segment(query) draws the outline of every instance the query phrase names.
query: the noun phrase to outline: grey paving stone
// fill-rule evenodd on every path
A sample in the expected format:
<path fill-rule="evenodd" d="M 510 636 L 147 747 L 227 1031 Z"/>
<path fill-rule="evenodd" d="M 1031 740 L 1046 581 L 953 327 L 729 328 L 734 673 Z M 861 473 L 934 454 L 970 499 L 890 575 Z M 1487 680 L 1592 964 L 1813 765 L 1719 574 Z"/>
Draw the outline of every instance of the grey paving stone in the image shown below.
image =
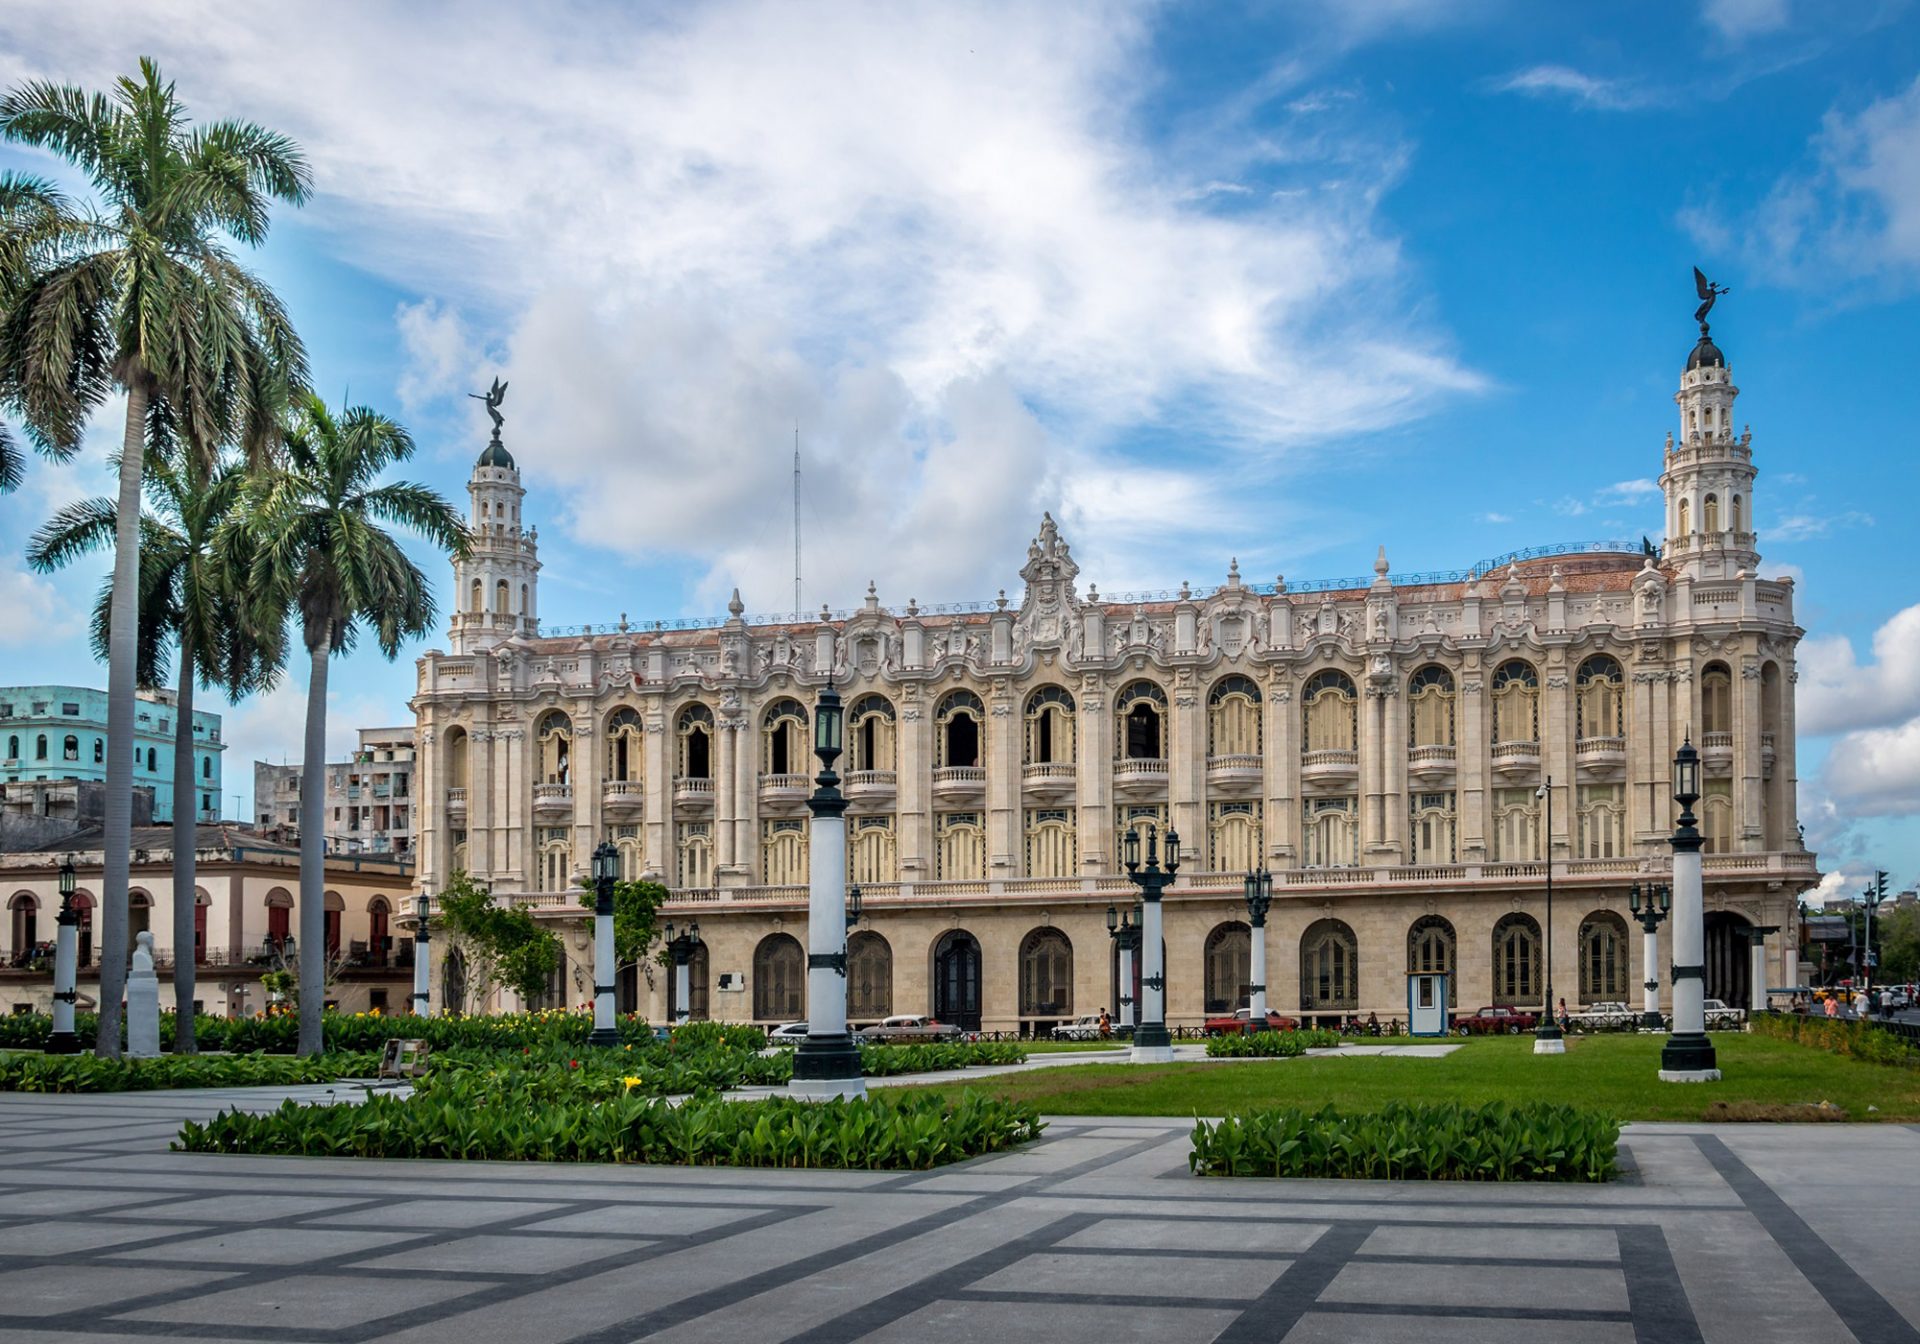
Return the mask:
<path fill-rule="evenodd" d="M 1131 1257 L 1120 1259 L 1044 1253 L 1031 1255 L 970 1285 L 980 1291 L 1056 1295 L 1120 1295 L 1150 1297 L 1188 1297 L 1229 1300 L 1257 1298 L 1291 1262 L 1284 1259 L 1232 1261 L 1189 1258 Z"/>
<path fill-rule="evenodd" d="M 214 1284 L 231 1276 L 225 1273 L 165 1268 L 131 1268 L 74 1262 L 0 1271 L 0 1301 L 7 1315 L 34 1317 L 50 1316 L 85 1310 L 91 1312 L 146 1295 Z"/>
<path fill-rule="evenodd" d="M 1364 1315 L 1310 1312 L 1285 1336 L 1284 1344 L 1407 1344 L 1635 1344 L 1637 1334 L 1628 1322 L 1509 1320 L 1486 1318 L 1441 1318 L 1412 1315 Z"/>
<path fill-rule="evenodd" d="M 704 1232 L 752 1217 L 765 1211 L 764 1207 L 716 1206 L 622 1203 L 547 1219 L 527 1225 L 530 1230 L 553 1232 L 606 1233 L 634 1236 L 681 1236 Z"/>
<path fill-rule="evenodd" d="M 329 1330 L 356 1326 L 486 1289 L 481 1284 L 421 1278 L 372 1280 L 345 1272 L 323 1275 L 299 1275 L 223 1291 L 214 1291 L 172 1303 L 123 1313 L 127 1320 L 176 1323 L 213 1327 L 268 1324 L 299 1331 L 323 1320 Z"/>
<path fill-rule="evenodd" d="M 24 1215 L 71 1215 L 143 1204 L 153 1204 L 156 1191 L 132 1189 L 111 1191 L 55 1187 L 34 1189 L 13 1188 L 0 1195 L 0 1211 L 9 1216 Z"/>
<path fill-rule="evenodd" d="M 275 1220 L 340 1209 L 365 1201 L 370 1192 L 340 1197 L 327 1197 L 273 1193 L 215 1195 L 184 1199 L 139 1210 L 140 1218 L 175 1219 L 215 1222 L 251 1222 Z"/>
<path fill-rule="evenodd" d="M 1627 1310 L 1628 1304 L 1624 1274 L 1614 1269 L 1535 1268 L 1506 1265 L 1429 1265 L 1398 1263 L 1350 1263 L 1338 1273 L 1322 1296 L 1322 1300 L 1416 1307 L 1424 1305 L 1471 1307 L 1493 1304 L 1540 1305 L 1588 1310 Z"/>
<path fill-rule="evenodd" d="M 173 1225 L 118 1225 L 97 1221 L 57 1221 L 51 1219 L 0 1228 L 0 1255 L 8 1256 L 65 1254 L 103 1249 L 157 1237 L 194 1234 L 206 1229 Z M 0 1207 L 5 1207 L 6 1199 L 0 1195 Z"/>
<path fill-rule="evenodd" d="M 347 1223 L 393 1227 L 452 1228 L 476 1226 L 510 1219 L 530 1217 L 563 1209 L 564 1204 L 535 1201 L 476 1199 L 408 1199 L 372 1208 L 313 1219 L 316 1225 Z"/>
<path fill-rule="evenodd" d="M 1064 1239 L 1062 1245 L 1077 1247 L 1116 1248 L 1216 1248 L 1273 1253 L 1295 1253 L 1306 1250 L 1327 1230 L 1327 1224 L 1141 1217 L 1137 1218 L 1109 1218 Z"/>
<path fill-rule="evenodd" d="M 1619 1255 L 1618 1237 L 1611 1228 L 1505 1228 L 1475 1225 L 1422 1227 L 1394 1226 L 1377 1228 L 1360 1248 L 1361 1255 L 1415 1255 L 1488 1259 L 1545 1258 L 1618 1261 Z"/>
<path fill-rule="evenodd" d="M 636 1238 L 605 1236 L 529 1236 L 484 1234 L 395 1252 L 355 1262 L 355 1267 L 490 1272 L 500 1274 L 542 1274 L 627 1254 L 658 1243 Z"/>
<path fill-rule="evenodd" d="M 1035 1303 L 991 1303 L 940 1300 L 864 1337 L 863 1344 L 1005 1344 L 1011 1340 L 1045 1340 L 1057 1344 L 1206 1344 L 1236 1319 L 1237 1313 L 1223 1310 L 1106 1305 Z"/>
<path fill-rule="evenodd" d="M 319 1259 L 358 1252 L 374 1253 L 404 1241 L 418 1239 L 418 1233 L 294 1227 L 245 1227 L 127 1253 L 136 1258 L 155 1261 L 247 1265 L 300 1265 Z"/>

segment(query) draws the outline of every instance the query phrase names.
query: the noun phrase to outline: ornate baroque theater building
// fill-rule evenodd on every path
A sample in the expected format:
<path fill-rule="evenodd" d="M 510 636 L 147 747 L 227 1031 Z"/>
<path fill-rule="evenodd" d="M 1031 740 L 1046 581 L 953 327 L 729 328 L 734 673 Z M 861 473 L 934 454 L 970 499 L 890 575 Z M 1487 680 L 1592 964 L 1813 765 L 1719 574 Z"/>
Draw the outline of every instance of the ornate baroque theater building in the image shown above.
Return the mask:
<path fill-rule="evenodd" d="M 624 873 L 673 888 L 665 918 L 699 921 L 690 1000 L 695 1016 L 768 1022 L 804 1018 L 810 705 L 829 677 L 846 699 L 849 869 L 864 891 L 865 918 L 849 943 L 852 1020 L 912 1011 L 991 1030 L 1034 1029 L 1118 1003 L 1108 906 L 1132 906 L 1118 839 L 1127 829 L 1178 827 L 1183 865 L 1166 905 L 1167 1019 L 1177 1025 L 1246 1003 L 1250 940 L 1240 874 L 1257 863 L 1274 870 L 1267 938 L 1270 1002 L 1284 1011 L 1405 1017 L 1408 970 L 1449 970 L 1457 1007 L 1543 1002 L 1550 873 L 1553 992 L 1570 1003 L 1638 999 L 1642 932 L 1626 911 L 1629 884 L 1666 880 L 1674 819 L 1669 762 L 1689 731 L 1704 757 L 1708 994 L 1745 1003 L 1748 925 L 1792 927 L 1797 896 L 1818 879 L 1795 822 L 1793 583 L 1759 575 L 1750 432 L 1734 430 L 1736 387 L 1704 327 L 1679 381 L 1679 427 L 1664 446 L 1665 543 L 1656 557 L 1633 547 L 1553 548 L 1446 575 L 1394 575 L 1382 550 L 1371 579 L 1250 584 L 1231 565 L 1218 588 L 1115 599 L 1083 585 L 1067 541 L 1047 517 L 1021 565 L 1019 595 L 967 610 L 884 607 L 870 585 L 863 607 L 810 620 L 748 621 L 736 593 L 727 620 L 540 630 L 535 530 L 523 526 L 521 474 L 496 433 L 469 481 L 477 549 L 458 567 L 449 647 L 418 662 L 419 866 L 429 891 L 463 868 L 498 894 L 564 921 L 560 1002 L 584 1002 L 593 983 L 577 890 L 595 844 L 617 845 Z M 670 975 L 623 976 L 628 1003 L 663 1021 Z M 1769 983 L 1796 981 L 1792 937 L 1768 938 Z M 439 1004 L 465 997 L 457 965 L 433 976 Z"/>

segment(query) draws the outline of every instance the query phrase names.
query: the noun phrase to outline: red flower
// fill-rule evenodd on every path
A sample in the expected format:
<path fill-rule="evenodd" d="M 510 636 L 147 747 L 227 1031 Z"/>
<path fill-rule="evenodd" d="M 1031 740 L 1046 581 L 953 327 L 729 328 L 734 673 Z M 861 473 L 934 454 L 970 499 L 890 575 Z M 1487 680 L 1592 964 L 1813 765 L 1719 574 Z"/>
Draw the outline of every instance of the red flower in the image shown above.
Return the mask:
<path fill-rule="evenodd" d="M 569 1059 L 569 1068 L 578 1068 L 578 1063 L 577 1059 Z"/>

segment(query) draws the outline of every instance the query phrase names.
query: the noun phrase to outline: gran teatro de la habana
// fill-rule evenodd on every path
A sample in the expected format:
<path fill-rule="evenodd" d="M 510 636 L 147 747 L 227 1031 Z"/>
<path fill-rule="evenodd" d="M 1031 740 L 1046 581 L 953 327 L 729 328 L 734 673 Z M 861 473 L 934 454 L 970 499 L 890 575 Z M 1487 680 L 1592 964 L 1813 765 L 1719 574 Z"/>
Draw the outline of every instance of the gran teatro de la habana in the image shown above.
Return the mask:
<path fill-rule="evenodd" d="M 1642 929 L 1629 912 L 1629 887 L 1667 881 L 1675 816 L 1670 765 L 1686 734 L 1702 753 L 1707 995 L 1748 1002 L 1748 928 L 1764 927 L 1768 984 L 1794 984 L 1796 899 L 1819 878 L 1796 824 L 1793 583 L 1761 576 L 1750 431 L 1735 427 L 1731 371 L 1703 325 L 1679 378 L 1678 421 L 1662 452 L 1665 543 L 1546 548 L 1445 575 L 1394 574 L 1382 549 L 1369 579 L 1254 583 L 1226 564 L 1224 583 L 1151 595 L 1104 596 L 1081 576 L 1066 537 L 1044 518 L 1007 595 L 967 610 L 884 604 L 870 586 L 863 606 L 810 619 L 746 620 L 737 593 L 726 620 L 540 629 L 536 529 L 525 524 L 521 475 L 497 431 L 470 475 L 472 557 L 457 564 L 449 647 L 418 662 L 419 859 L 423 888 L 434 892 L 458 869 L 555 922 L 568 956 L 552 1001 L 585 1003 L 594 983 L 578 890 L 595 846 L 611 841 L 623 872 L 673 889 L 662 919 L 697 924 L 687 1006 L 695 1018 L 771 1023 L 805 1018 L 811 706 L 829 679 L 845 701 L 848 869 L 864 900 L 847 948 L 851 1021 L 922 1012 L 972 1029 L 1040 1032 L 1077 1015 L 1120 1010 L 1119 959 L 1108 910 L 1130 918 L 1137 892 L 1121 864 L 1124 833 L 1178 829 L 1181 868 L 1165 900 L 1166 1019 L 1174 1027 L 1247 1004 L 1252 936 L 1242 874 L 1269 867 L 1273 899 L 1264 929 L 1269 1004 L 1308 1019 L 1407 1018 L 1409 972 L 1446 971 L 1456 1009 L 1543 1003 L 1550 877 L 1553 993 L 1570 1005 L 1640 999 Z M 621 974 L 622 1007 L 668 1021 L 674 977 L 655 965 Z M 458 959 L 434 939 L 433 1008 L 481 1009 Z M 1668 926 L 1660 929 L 1661 1003 L 1667 1003 Z"/>

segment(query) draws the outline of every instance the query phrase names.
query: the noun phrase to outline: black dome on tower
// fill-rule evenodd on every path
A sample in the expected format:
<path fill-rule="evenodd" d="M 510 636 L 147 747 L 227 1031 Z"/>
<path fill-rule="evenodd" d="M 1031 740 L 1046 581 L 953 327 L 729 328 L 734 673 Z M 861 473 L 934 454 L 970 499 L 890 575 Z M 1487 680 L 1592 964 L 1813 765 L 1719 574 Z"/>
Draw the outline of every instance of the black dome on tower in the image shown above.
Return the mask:
<path fill-rule="evenodd" d="M 515 469 L 515 461 L 498 436 L 492 439 L 476 461 L 476 467 L 498 468 L 510 470 Z"/>
<path fill-rule="evenodd" d="M 1690 353 L 1686 365 L 1687 371 L 1708 367 L 1726 368 L 1726 362 L 1723 354 L 1704 331 Z"/>

